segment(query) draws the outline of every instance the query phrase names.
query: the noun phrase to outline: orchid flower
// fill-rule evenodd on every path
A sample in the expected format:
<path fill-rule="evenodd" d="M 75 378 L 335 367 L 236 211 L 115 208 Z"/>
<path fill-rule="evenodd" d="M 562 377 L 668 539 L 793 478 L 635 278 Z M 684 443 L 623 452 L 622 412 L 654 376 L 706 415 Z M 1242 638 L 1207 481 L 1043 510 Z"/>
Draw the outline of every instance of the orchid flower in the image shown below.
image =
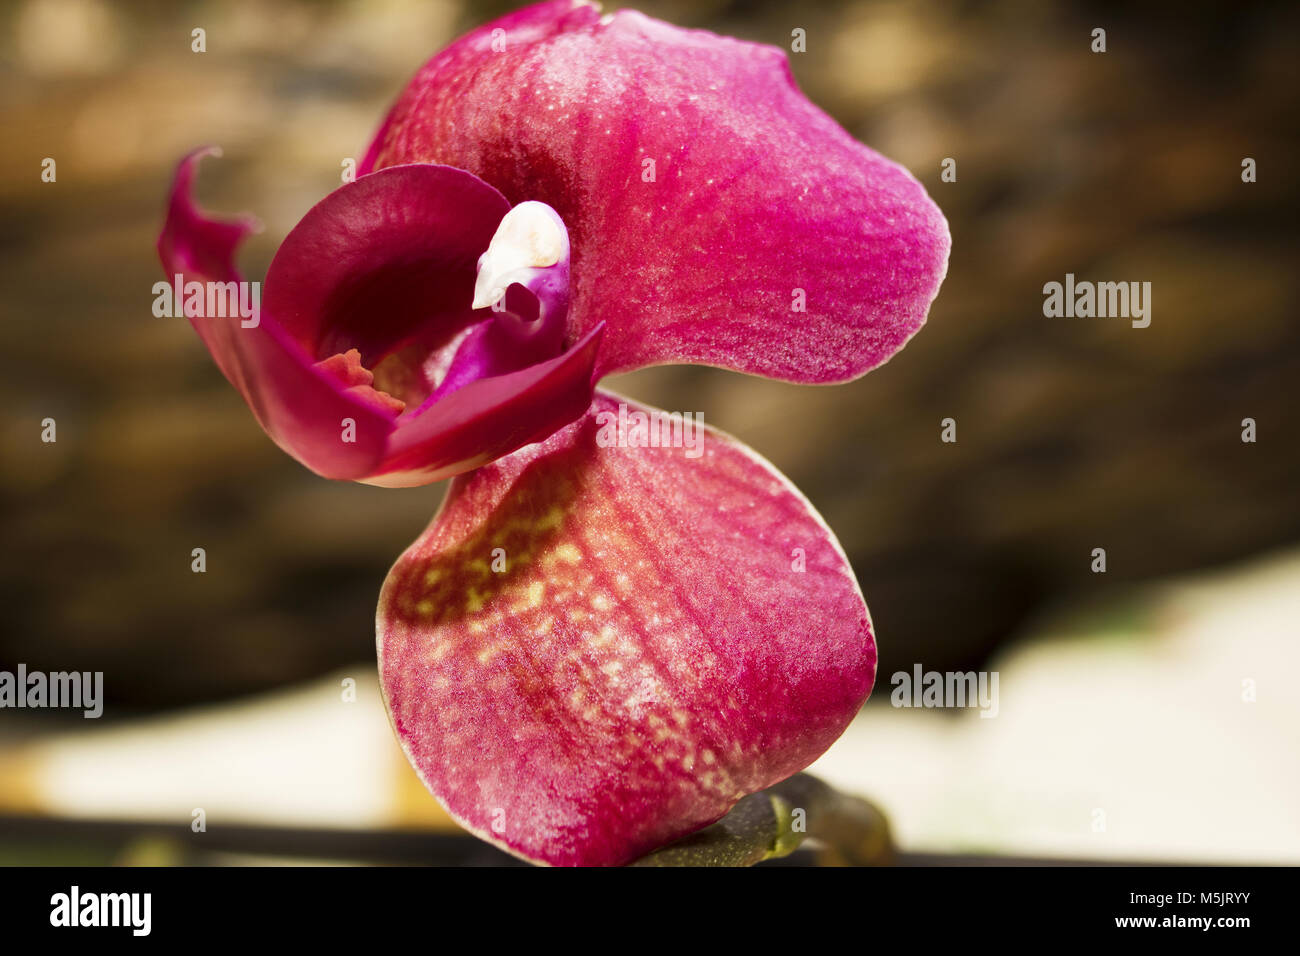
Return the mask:
<path fill-rule="evenodd" d="M 798 92 L 782 51 L 567 0 L 518 11 L 467 35 L 433 58 L 399 97 L 361 163 L 358 178 L 323 198 L 284 239 L 265 277 L 261 322 L 253 329 L 224 317 L 189 316 L 214 359 L 276 444 L 321 476 L 403 487 L 454 477 L 438 515 L 391 569 L 378 600 L 377 643 L 382 688 L 399 742 L 428 789 L 464 827 L 516 855 L 545 864 L 621 864 L 717 820 L 743 796 L 785 779 L 815 760 L 842 732 L 871 691 L 877 661 L 871 619 L 847 558 L 820 516 L 784 475 L 732 437 L 708 429 L 701 452 L 601 439 L 610 415 L 654 412 L 596 388 L 601 377 L 660 363 L 701 363 L 798 383 L 846 382 L 885 362 L 920 328 L 945 273 L 950 242 L 945 218 L 910 173 L 857 142 Z M 251 221 L 211 219 L 191 199 L 199 151 L 181 161 L 158 249 L 169 277 L 239 282 L 233 256 Z"/>

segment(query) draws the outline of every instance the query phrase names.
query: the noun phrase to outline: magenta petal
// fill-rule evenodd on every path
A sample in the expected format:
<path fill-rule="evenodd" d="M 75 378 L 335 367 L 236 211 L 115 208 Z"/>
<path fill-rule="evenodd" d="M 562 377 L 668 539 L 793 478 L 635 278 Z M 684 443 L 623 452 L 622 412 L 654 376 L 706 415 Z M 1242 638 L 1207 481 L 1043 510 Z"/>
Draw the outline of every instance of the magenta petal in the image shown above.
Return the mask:
<path fill-rule="evenodd" d="M 276 443 L 314 471 L 331 478 L 359 478 L 371 472 L 380 461 L 394 419 L 313 367 L 315 360 L 264 311 L 256 328 L 244 328 L 239 317 L 188 316 L 224 375 L 244 397 L 258 421 Z M 238 244 L 254 228 L 250 218 L 221 221 L 208 217 L 195 205 L 191 192 L 199 159 L 216 151 L 202 148 L 185 157 L 178 168 L 158 249 L 168 279 L 179 273 L 187 281 L 242 282 L 233 261 Z M 354 442 L 341 441 L 345 418 L 355 422 Z"/>
<path fill-rule="evenodd" d="M 520 370 L 468 383 L 435 402 L 416 416 L 401 419 L 381 468 L 367 482 L 392 487 L 420 485 L 463 473 L 534 442 L 538 442 L 580 417 L 589 405 L 594 389 L 593 369 L 604 327 L 598 326 L 558 357 Z"/>
<path fill-rule="evenodd" d="M 467 470 L 547 436 L 582 415 L 590 401 L 602 327 L 598 324 L 564 351 L 556 335 L 530 338 L 486 333 L 478 353 L 474 341 L 454 341 L 469 323 L 501 321 L 496 313 L 470 311 L 477 261 L 509 207 L 497 192 L 463 171 L 429 164 L 389 168 L 338 189 L 309 212 L 282 244 L 269 271 L 259 324 L 245 329 L 238 318 L 189 317 L 225 375 L 243 395 L 264 429 L 285 450 L 322 476 L 391 485 L 424 484 Z M 213 220 L 196 207 L 191 194 L 197 163 L 209 150 L 199 150 L 180 163 L 158 248 L 168 276 L 179 273 L 188 281 L 241 281 L 232 259 L 239 243 L 251 228 L 250 220 Z M 440 349 L 452 349 L 466 345 L 465 367 L 478 376 L 413 409 L 383 393 L 367 365 L 409 363 L 408 383 Z M 422 400 L 433 390 L 432 381 L 408 386 Z"/>
<path fill-rule="evenodd" d="M 833 382 L 852 378 L 884 362 L 920 328 L 945 273 L 950 240 L 944 217 L 910 173 L 857 142 L 798 92 L 781 50 L 679 28 L 625 10 L 602 19 L 596 7 L 560 0 L 514 13 L 465 37 L 431 60 L 402 94 L 367 155 L 367 169 L 414 161 L 444 163 L 468 170 L 500 189 L 512 203 L 534 198 L 553 206 L 568 225 L 573 251 L 569 340 L 604 320 L 607 325 L 598 374 L 667 362 L 700 362 L 801 382 Z"/>
<path fill-rule="evenodd" d="M 797 489 L 747 447 L 708 429 L 699 458 L 682 448 L 627 447 L 606 441 L 609 415 L 619 415 L 619 399 L 598 393 L 589 415 L 548 439 L 454 481 L 439 515 L 393 567 L 381 595 L 377 619 L 381 682 L 395 728 L 405 752 L 431 791 L 464 826 L 519 856 L 549 864 L 621 864 L 721 817 L 741 796 L 778 782 L 809 764 L 838 737 L 871 690 L 876 656 L 869 616 L 849 565 L 833 536 Z M 628 412 L 652 411 L 627 402 Z"/>
<path fill-rule="evenodd" d="M 335 190 L 310 210 L 284 240 L 269 269 L 266 281 L 266 311 L 318 359 L 358 347 L 363 365 L 371 369 L 389 354 L 418 340 L 429 352 L 451 340 L 461 329 L 488 316 L 470 309 L 478 260 L 510 206 L 496 190 L 470 174 L 446 166 L 414 165 L 390 168 Z"/>

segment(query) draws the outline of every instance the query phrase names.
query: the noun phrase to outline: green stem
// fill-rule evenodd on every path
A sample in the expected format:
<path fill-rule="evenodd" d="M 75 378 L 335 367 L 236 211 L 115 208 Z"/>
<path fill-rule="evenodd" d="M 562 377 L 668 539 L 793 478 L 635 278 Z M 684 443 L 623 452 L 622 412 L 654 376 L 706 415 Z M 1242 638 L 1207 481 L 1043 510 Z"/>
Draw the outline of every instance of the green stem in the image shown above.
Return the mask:
<path fill-rule="evenodd" d="M 763 791 L 745 797 L 721 820 L 676 842 L 649 853 L 631 865 L 638 866 L 749 866 L 762 861 L 787 856 L 807 840 L 816 844 L 818 864 L 833 866 L 879 865 L 893 862 L 893 845 L 885 815 L 867 800 L 838 792 L 813 776 L 801 773 Z"/>

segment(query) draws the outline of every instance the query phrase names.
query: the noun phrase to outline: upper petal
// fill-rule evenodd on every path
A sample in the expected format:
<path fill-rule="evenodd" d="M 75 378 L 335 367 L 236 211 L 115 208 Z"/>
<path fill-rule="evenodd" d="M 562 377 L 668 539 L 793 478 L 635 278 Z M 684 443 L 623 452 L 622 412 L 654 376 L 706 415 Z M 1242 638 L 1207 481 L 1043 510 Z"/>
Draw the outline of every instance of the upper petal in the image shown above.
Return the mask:
<path fill-rule="evenodd" d="M 381 595 L 377 619 L 381 682 L 399 740 L 428 787 L 458 820 L 482 836 L 525 858 L 552 864 L 619 864 L 721 817 L 741 796 L 786 778 L 811 762 L 841 733 L 871 689 L 876 652 L 867 610 L 846 559 L 826 525 L 787 480 L 740 443 L 714 430 L 704 431 L 701 455 L 682 447 L 630 447 L 617 439 L 620 399 L 597 393 L 590 414 L 550 438 L 455 480 L 438 516 L 392 568 Z M 653 410 L 623 402 L 629 420 Z"/>
<path fill-rule="evenodd" d="M 571 337 L 604 320 L 608 324 L 597 371 L 603 373 L 668 362 L 699 362 L 801 382 L 848 380 L 884 362 L 920 327 L 945 273 L 950 239 L 942 214 L 909 172 L 857 142 L 797 90 L 782 50 L 679 28 L 625 10 L 603 18 L 595 6 L 559 0 L 518 12 L 471 33 L 431 60 L 402 94 L 368 152 L 365 169 L 412 161 L 440 162 L 467 169 L 499 188 L 512 202 L 540 199 L 561 213 L 573 242 Z"/>

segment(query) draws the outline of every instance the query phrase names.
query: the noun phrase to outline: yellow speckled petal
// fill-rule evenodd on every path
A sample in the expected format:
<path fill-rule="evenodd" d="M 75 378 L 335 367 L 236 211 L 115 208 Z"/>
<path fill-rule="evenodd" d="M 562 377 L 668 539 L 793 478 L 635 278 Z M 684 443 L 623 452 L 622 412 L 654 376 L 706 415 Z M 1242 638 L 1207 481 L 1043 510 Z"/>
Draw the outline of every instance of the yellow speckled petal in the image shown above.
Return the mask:
<path fill-rule="evenodd" d="M 519 856 L 550 864 L 620 864 L 716 820 L 745 795 L 784 779 L 812 762 L 837 738 L 871 690 L 876 656 L 868 611 L 844 555 L 817 513 L 786 479 L 736 440 L 709 429 L 695 447 L 628 447 L 641 441 L 616 423 L 655 411 L 599 393 L 588 415 L 547 439 L 456 480 L 434 522 L 395 564 L 382 591 L 377 619 L 381 680 L 397 735 L 428 788 L 468 828 Z"/>

